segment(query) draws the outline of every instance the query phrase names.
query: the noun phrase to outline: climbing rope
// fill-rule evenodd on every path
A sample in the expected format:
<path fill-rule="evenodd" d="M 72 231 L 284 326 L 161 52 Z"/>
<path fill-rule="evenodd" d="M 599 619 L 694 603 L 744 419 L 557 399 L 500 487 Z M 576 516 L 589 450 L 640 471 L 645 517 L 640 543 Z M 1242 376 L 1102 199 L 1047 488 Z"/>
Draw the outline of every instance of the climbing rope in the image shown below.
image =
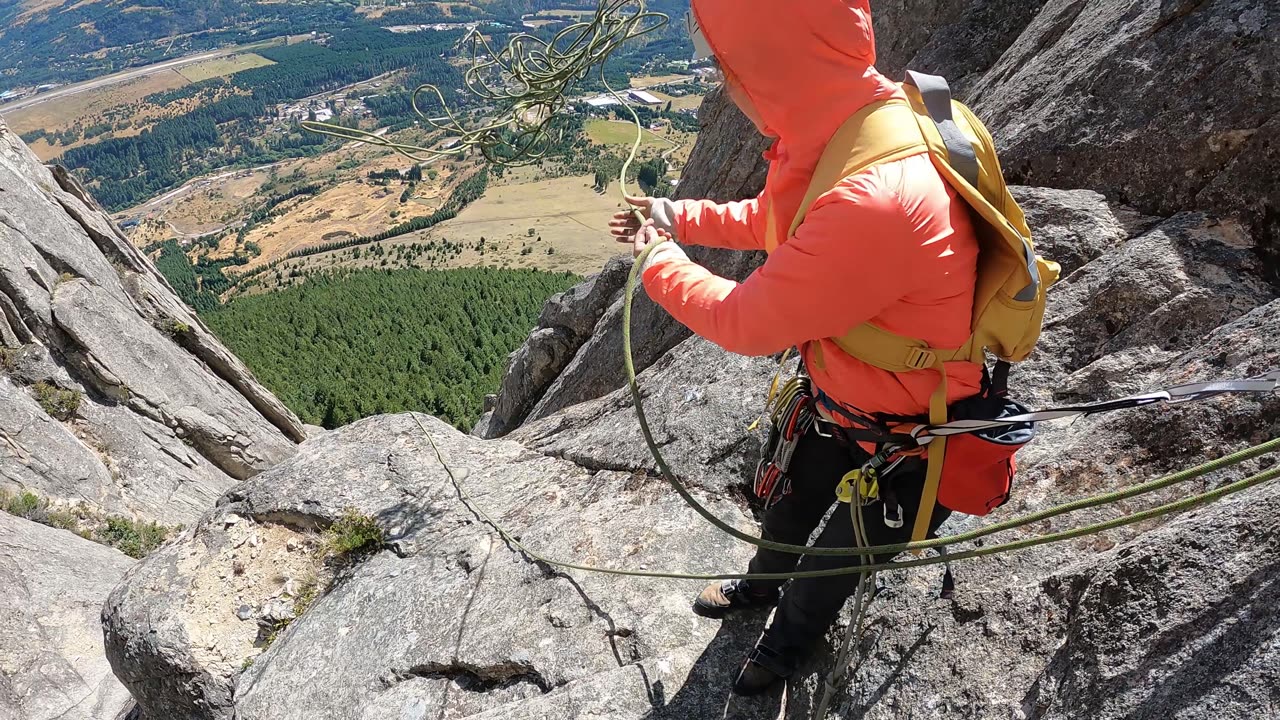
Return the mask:
<path fill-rule="evenodd" d="M 455 473 L 430 433 L 414 413 L 413 418 L 430 445 L 437 460 L 465 504 L 512 546 L 537 562 L 560 568 L 620 576 L 689 580 L 782 580 L 849 575 L 943 564 L 949 561 L 977 558 L 1083 537 L 1190 510 L 1270 481 L 1280 477 L 1280 465 L 1215 489 L 1142 511 L 1086 526 L 960 552 L 950 552 L 943 556 L 822 570 L 775 573 L 703 573 L 635 570 L 579 564 L 546 557 L 529 547 L 492 517 L 477 503 L 464 482 L 469 472 Z M 1210 463 L 1148 483 L 1145 493 L 1168 486 L 1174 477 L 1183 482 L 1223 467 L 1238 464 L 1259 455 L 1280 450 L 1280 438 Z M 936 548 L 972 539 L 978 531 L 930 541 L 849 549 L 856 555 L 885 554 L 917 549 Z M 1045 513 L 1037 513 L 1006 524 L 1019 527 L 1030 523 Z M 1081 506 L 1079 501 L 1055 509 L 1073 506 L 1075 510 L 1096 506 L 1097 503 Z M 761 540 L 747 536 L 757 545 Z"/>
<path fill-rule="evenodd" d="M 876 572 L 864 572 L 859 578 L 853 601 L 850 623 L 835 662 L 823 681 L 823 693 L 813 717 L 819 720 L 825 719 L 828 706 L 840 688 L 845 685 L 850 668 L 854 647 L 860 647 L 864 636 L 865 620 L 870 603 L 874 600 L 876 592 Z M 869 544 L 865 526 L 865 518 L 862 511 L 861 498 L 856 498 L 849 504 L 857 545 L 864 548 Z"/>
<path fill-rule="evenodd" d="M 446 134 L 433 148 L 396 142 L 375 133 L 330 123 L 307 121 L 300 124 L 308 130 L 346 140 L 352 140 L 392 149 L 418 162 L 451 156 L 468 147 L 478 150 L 491 163 L 507 166 L 534 163 L 546 156 L 554 130 L 553 121 L 564 113 L 570 88 L 598 68 L 601 83 L 615 99 L 630 111 L 642 136 L 643 129 L 633 108 L 608 82 L 604 68 L 611 55 L 627 43 L 657 31 L 669 24 L 668 15 L 648 10 L 646 0 L 602 0 L 591 17 L 563 28 L 547 41 L 529 33 L 512 34 L 502 49 L 495 49 L 477 26 L 466 34 L 460 44 L 470 51 L 471 60 L 464 76 L 464 90 L 486 104 L 472 113 L 490 115 L 469 128 L 436 84 L 420 84 L 409 97 L 413 111 L 427 127 Z M 419 95 L 432 95 L 444 114 L 434 119 L 419 106 Z"/>
<path fill-rule="evenodd" d="M 1280 450 L 1280 438 L 1133 487 L 1089 497 L 957 535 L 914 542 L 869 547 L 860 499 L 849 503 L 857 546 L 846 548 L 821 548 L 774 542 L 745 533 L 724 522 L 695 498 L 666 463 L 647 422 L 634 364 L 631 340 L 632 306 L 639 272 L 648 257 L 665 239 L 660 238 L 637 256 L 627 280 L 623 312 L 623 361 L 641 433 L 661 475 L 687 505 L 722 532 L 758 547 L 797 555 L 860 556 L 859 564 L 844 568 L 778 573 L 701 573 L 634 570 L 586 565 L 548 558 L 530 548 L 485 511 L 467 489 L 465 468 L 456 474 L 417 414 L 411 414 L 462 501 L 514 548 L 539 563 L 558 568 L 620 576 L 691 580 L 784 580 L 859 574 L 851 621 L 835 664 L 824 680 L 824 691 L 814 718 L 823 719 L 833 697 L 846 680 L 853 651 L 862 643 L 867 608 L 874 598 L 876 574 L 881 571 L 927 566 L 1015 551 L 1088 536 L 1196 508 L 1280 477 L 1280 465 L 1212 490 L 1145 510 L 1080 527 L 960 552 L 947 552 L 947 548 L 1077 511 L 1105 506 L 1167 488 Z M 412 108 L 429 127 L 453 136 L 430 148 L 397 142 L 359 129 L 309 121 L 302 124 L 308 130 L 389 148 L 418 162 L 453 155 L 466 148 L 477 148 L 491 164 L 512 165 L 536 161 L 546 155 L 553 120 L 567 106 L 566 90 L 598 66 L 603 87 L 630 113 L 638 133 L 622 168 L 620 190 L 625 200 L 627 175 L 643 141 L 643 125 L 631 104 L 609 85 L 603 69 L 611 54 L 626 42 L 659 29 L 669 22 L 668 16 L 648 11 L 644 0 L 603 0 L 590 20 L 570 25 L 548 41 L 524 33 L 512 36 L 504 48 L 497 52 L 477 27 L 463 39 L 471 47 L 472 63 L 464 77 L 466 89 L 489 104 L 495 118 L 474 128 L 465 127 L 438 87 L 426 83 L 411 93 Z M 419 94 L 433 93 L 446 114 L 444 119 L 431 119 L 418 105 Z M 936 548 L 940 556 L 879 563 L 873 557 Z M 639 210 L 632 209 L 638 221 L 645 221 Z"/>

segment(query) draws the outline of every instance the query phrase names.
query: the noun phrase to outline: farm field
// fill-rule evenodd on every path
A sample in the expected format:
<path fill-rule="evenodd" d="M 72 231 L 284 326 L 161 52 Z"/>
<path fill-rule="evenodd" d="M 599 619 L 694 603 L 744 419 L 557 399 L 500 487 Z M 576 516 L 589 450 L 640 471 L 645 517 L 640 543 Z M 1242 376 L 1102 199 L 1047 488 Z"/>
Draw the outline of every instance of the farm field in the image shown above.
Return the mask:
<path fill-rule="evenodd" d="M 291 274 L 337 269 L 417 267 L 435 269 L 449 269 L 482 266 L 520 268 L 588 275 L 598 272 L 610 258 L 629 251 L 609 238 L 607 227 L 609 217 L 621 206 L 617 183 L 613 183 L 604 194 L 593 190 L 591 176 L 534 179 L 536 172 L 523 168 L 508 172 L 502 184 L 492 184 L 484 196 L 467 207 L 458 217 L 419 233 L 398 237 L 369 245 L 285 261 L 264 275 L 261 283 L 249 291 L 254 294 L 283 286 L 275 280 L 277 271 L 287 287 Z M 427 253 L 410 260 L 399 256 L 417 247 L 438 247 L 447 242 L 462 246 L 461 251 L 442 260 Z M 483 241 L 483 252 L 476 248 Z"/>
<path fill-rule="evenodd" d="M 583 275 L 598 272 L 605 262 L 621 251 L 608 235 L 608 219 L 622 205 L 616 182 L 602 194 L 592 189 L 592 177 L 583 176 L 558 178 L 493 187 L 481 198 L 456 217 L 427 232 L 427 240 L 444 238 L 465 244 L 478 242 L 482 238 L 494 246 L 492 261 L 468 250 L 457 259 L 458 266 L 497 263 L 519 268 L 534 268 L 552 271 L 565 271 Z"/>
<path fill-rule="evenodd" d="M 274 64 L 274 62 L 254 53 L 245 53 L 223 57 L 215 58 L 179 68 L 176 72 L 191 82 L 198 82 L 216 77 L 228 76 L 240 71 Z"/>
<path fill-rule="evenodd" d="M 670 102 L 672 106 L 672 111 L 691 110 L 696 110 L 700 108 L 705 97 L 704 95 L 691 94 L 677 97 L 657 90 L 650 90 L 649 92 L 664 102 Z"/>
<path fill-rule="evenodd" d="M 669 74 L 665 75 L 649 75 L 639 76 L 631 78 L 630 84 L 632 88 L 646 88 L 664 84 L 684 82 L 689 81 L 692 75 L 682 74 Z"/>
<path fill-rule="evenodd" d="M 635 140 L 635 123 L 621 121 L 594 119 L 586 122 L 585 131 L 591 142 L 600 145 L 632 145 Z M 673 143 L 645 129 L 642 147 L 669 147 Z"/>

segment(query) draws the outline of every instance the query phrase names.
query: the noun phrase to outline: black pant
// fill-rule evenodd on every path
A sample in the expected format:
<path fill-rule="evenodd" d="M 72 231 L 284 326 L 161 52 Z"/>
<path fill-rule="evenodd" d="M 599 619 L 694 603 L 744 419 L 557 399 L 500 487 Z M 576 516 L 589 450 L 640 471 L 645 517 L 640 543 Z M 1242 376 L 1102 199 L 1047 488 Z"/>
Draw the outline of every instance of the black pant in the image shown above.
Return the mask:
<path fill-rule="evenodd" d="M 859 448 L 810 430 L 798 443 L 788 474 L 791 480 L 791 492 L 766 512 L 761 535 L 767 540 L 804 546 L 836 498 L 835 490 L 845 473 L 862 466 L 870 457 Z M 834 621 L 845 601 L 857 589 L 858 573 L 831 577 L 793 579 L 782 596 L 771 624 L 762 643 L 793 662 L 805 656 Z M 903 510 L 903 526 L 896 530 L 885 525 L 883 503 L 878 501 L 862 509 L 868 543 L 873 546 L 908 542 L 912 532 L 925 480 L 925 461 L 917 457 L 905 460 L 880 482 L 892 487 Z M 802 556 L 760 548 L 748 566 L 751 573 L 774 573 L 852 567 L 864 562 L 860 556 Z M 857 543 L 848 504 L 839 504 L 813 545 L 821 547 L 854 547 Z M 952 512 L 938 504 L 931 519 L 930 532 L 936 531 Z M 755 581 L 749 582 L 753 592 L 781 587 L 784 581 Z M 873 557 L 876 564 L 893 560 L 893 554 Z"/>

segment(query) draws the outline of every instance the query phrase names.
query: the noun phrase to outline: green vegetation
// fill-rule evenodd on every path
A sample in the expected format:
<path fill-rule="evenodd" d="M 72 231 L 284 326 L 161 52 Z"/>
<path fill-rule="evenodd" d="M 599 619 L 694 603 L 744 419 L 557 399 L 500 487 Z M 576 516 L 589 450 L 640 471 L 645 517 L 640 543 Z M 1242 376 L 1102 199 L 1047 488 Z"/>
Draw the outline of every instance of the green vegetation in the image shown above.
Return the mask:
<path fill-rule="evenodd" d="M 259 379 L 307 422 L 334 428 L 371 415 L 416 410 L 440 417 L 468 431 L 478 419 L 484 395 L 498 388 L 508 355 L 524 340 L 546 298 L 571 286 L 578 279 L 572 275 L 488 268 L 443 271 L 367 270 L 312 276 L 305 284 L 271 294 L 242 297 L 204 316 L 211 329 L 249 365 Z"/>
<path fill-rule="evenodd" d="M 16 496 L 12 496 L 7 493 L 0 492 L 0 508 L 10 514 L 27 519 L 33 519 L 37 511 L 42 508 L 42 501 L 40 497 L 29 491 L 25 491 Z"/>
<path fill-rule="evenodd" d="M 348 557 L 368 553 L 380 549 L 385 543 L 385 531 L 380 527 L 375 518 L 365 515 L 354 509 L 347 509 L 342 516 L 329 527 L 325 533 L 324 548 L 327 556 Z"/>
<path fill-rule="evenodd" d="M 162 324 L 162 328 L 165 333 L 175 338 L 183 336 L 191 332 L 191 326 L 180 321 L 169 319 Z"/>
<path fill-rule="evenodd" d="M 16 495 L 0 489 L 0 511 L 38 523 L 73 532 L 88 540 L 116 548 L 128 556 L 140 559 L 151 553 L 166 541 L 174 530 L 151 522 L 143 522 L 119 516 L 107 515 L 93 510 L 82 504 L 71 506 L 55 506 L 46 499 L 31 491 L 24 491 Z"/>
<path fill-rule="evenodd" d="M 108 517 L 104 528 L 99 531 L 98 541 L 116 548 L 130 557 L 141 558 L 149 554 L 161 545 L 167 538 L 170 531 L 154 523 L 143 523 L 119 517 Z"/>
<path fill-rule="evenodd" d="M 246 255 L 237 254 L 229 258 L 214 260 L 201 259 L 193 265 L 186 253 L 174 239 L 163 241 L 160 247 L 160 254 L 155 262 L 156 266 L 187 304 L 198 311 L 205 312 L 220 306 L 219 295 L 232 287 L 231 282 L 223 272 L 223 268 L 245 264 L 250 260 Z"/>
<path fill-rule="evenodd" d="M 14 372 L 17 368 L 19 351 L 16 349 L 0 346 L 0 369 L 10 373 Z"/>
<path fill-rule="evenodd" d="M 79 408 L 81 401 L 81 392 L 69 390 L 63 390 L 47 382 L 41 381 L 33 386 L 37 401 L 47 414 L 60 421 L 68 421 L 74 417 Z"/>

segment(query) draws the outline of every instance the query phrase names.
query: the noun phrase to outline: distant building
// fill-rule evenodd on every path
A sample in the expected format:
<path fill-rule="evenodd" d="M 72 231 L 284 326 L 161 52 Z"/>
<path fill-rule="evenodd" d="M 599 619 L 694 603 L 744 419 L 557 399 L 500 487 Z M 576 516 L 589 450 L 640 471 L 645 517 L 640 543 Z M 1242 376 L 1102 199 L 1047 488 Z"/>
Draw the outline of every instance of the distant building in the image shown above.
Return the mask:
<path fill-rule="evenodd" d="M 646 105 L 659 105 L 664 102 L 653 94 L 640 90 L 632 90 L 627 93 L 631 99 Z"/>
<path fill-rule="evenodd" d="M 617 99 L 610 96 L 602 96 L 586 100 L 586 103 L 591 106 L 598 108 L 621 104 Z"/>
<path fill-rule="evenodd" d="M 16 98 L 20 94 L 15 90 L 7 90 L 0 93 L 0 101 Z"/>
<path fill-rule="evenodd" d="M 327 122 L 333 118 L 333 112 L 327 108 L 315 110 L 315 119 L 319 122 Z"/>

